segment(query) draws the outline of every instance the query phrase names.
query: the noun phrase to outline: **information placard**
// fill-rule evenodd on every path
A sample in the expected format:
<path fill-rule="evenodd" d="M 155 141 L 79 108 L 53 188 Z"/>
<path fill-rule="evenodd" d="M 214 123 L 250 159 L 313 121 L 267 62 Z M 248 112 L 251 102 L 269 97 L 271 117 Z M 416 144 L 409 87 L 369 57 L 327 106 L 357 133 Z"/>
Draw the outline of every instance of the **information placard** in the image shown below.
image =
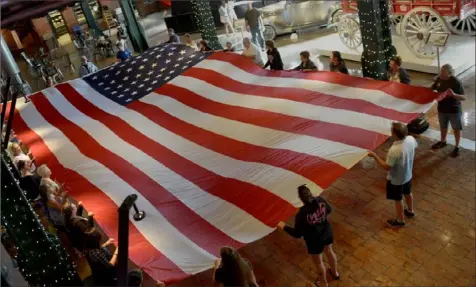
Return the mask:
<path fill-rule="evenodd" d="M 430 33 L 427 38 L 426 40 L 426 44 L 433 46 L 440 47 L 444 47 L 446 44 L 449 37 L 449 33 L 443 32 L 438 32 L 434 33 Z"/>

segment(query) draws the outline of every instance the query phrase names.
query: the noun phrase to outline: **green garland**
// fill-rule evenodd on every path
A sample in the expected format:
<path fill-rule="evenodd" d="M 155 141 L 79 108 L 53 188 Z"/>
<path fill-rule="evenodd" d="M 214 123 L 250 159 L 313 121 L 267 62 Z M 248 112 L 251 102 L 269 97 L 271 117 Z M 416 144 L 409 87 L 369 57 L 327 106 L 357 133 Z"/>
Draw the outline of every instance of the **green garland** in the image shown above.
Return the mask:
<path fill-rule="evenodd" d="M 79 286 L 83 285 L 72 264 L 69 257 L 56 236 L 47 232 L 40 220 L 23 193 L 20 188 L 17 180 L 13 175 L 12 171 L 14 167 L 10 157 L 4 153 L 1 155 L 2 160 L 1 174 L 2 178 L 1 201 L 1 222 L 5 229 L 8 236 L 13 242 L 18 252 L 15 258 L 18 263 L 18 269 L 30 286 Z"/>
<path fill-rule="evenodd" d="M 362 68 L 364 77 L 368 77 L 381 80 L 386 79 L 386 74 L 388 67 L 389 60 L 396 55 L 396 50 L 392 43 L 389 18 L 388 2 L 379 0 L 359 0 L 357 4 L 358 4 L 359 15 L 362 38 L 363 51 L 361 59 Z"/>
<path fill-rule="evenodd" d="M 208 0 L 191 0 L 195 20 L 200 31 L 202 38 L 207 41 L 210 47 L 214 50 L 219 50 L 224 49 L 219 42 L 216 32 L 216 28 L 212 14 L 210 4 Z"/>

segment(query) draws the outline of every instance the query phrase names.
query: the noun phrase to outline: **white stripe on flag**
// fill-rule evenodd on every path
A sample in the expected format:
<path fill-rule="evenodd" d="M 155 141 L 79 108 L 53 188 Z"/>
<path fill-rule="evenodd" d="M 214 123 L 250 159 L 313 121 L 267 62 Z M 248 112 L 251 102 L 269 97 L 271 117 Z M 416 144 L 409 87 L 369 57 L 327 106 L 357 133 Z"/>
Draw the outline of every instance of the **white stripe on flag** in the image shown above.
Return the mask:
<path fill-rule="evenodd" d="M 123 140 L 107 127 L 103 124 L 90 118 L 79 111 L 68 101 L 64 98 L 58 90 L 55 89 L 48 92 L 43 92 L 53 106 L 65 117 L 79 126 L 101 145 L 141 170 L 148 176 L 175 196 L 193 211 L 220 230 L 234 239 L 243 243 L 249 243 L 272 232 L 274 229 L 270 228 L 244 211 L 232 204 L 206 192 L 194 184 L 168 168 L 158 161 Z M 153 133 L 156 131 L 150 130 L 149 133 Z"/>
<path fill-rule="evenodd" d="M 316 80 L 312 80 L 292 78 L 270 77 L 258 76 L 241 69 L 228 62 L 217 60 L 206 59 L 194 66 L 200 68 L 212 70 L 221 73 L 234 80 L 247 84 L 251 84 L 266 87 L 274 87 L 297 88 L 318 92 L 343 98 L 364 100 L 375 104 L 381 107 L 387 108 L 406 113 L 418 113 L 427 111 L 434 103 L 423 104 L 419 104 L 408 100 L 396 98 L 381 91 L 347 86 Z M 173 83 L 173 79 L 172 81 L 168 83 Z"/>
<path fill-rule="evenodd" d="M 168 84 L 170 84 L 187 89 L 205 98 L 228 105 L 268 111 L 282 114 L 297 117 L 343 125 L 367 130 L 390 136 L 390 129 L 392 121 L 388 119 L 380 117 L 352 111 L 318 106 L 300 102 L 284 99 L 272 98 L 249 95 L 231 92 L 196 78 L 185 76 L 179 76 Z"/>
<path fill-rule="evenodd" d="M 188 160 L 216 174 L 229 178 L 233 178 L 240 181 L 249 183 L 263 188 L 282 198 L 297 207 L 302 205 L 295 192 L 295 187 L 305 183 L 318 195 L 323 190 L 307 178 L 284 169 L 260 163 L 248 162 L 234 159 L 203 147 L 193 142 L 183 138 L 159 126 L 139 113 L 122 106 L 114 103 L 99 94 L 86 83 L 81 80 L 75 80 L 69 83 L 86 99 L 103 110 L 127 120 L 130 125 L 143 134 Z M 142 99 L 162 99 L 156 94 L 151 94 Z M 224 126 L 220 129 L 234 129 L 230 126 Z M 217 126 L 223 123 L 217 122 Z"/>
<path fill-rule="evenodd" d="M 367 151 L 363 149 L 340 143 L 305 135 L 301 135 L 248 124 L 208 114 L 192 108 L 178 101 L 167 96 L 155 94 L 142 98 L 141 101 L 158 107 L 173 116 L 186 122 L 196 126 L 233 139 L 251 144 L 268 148 L 280 149 L 284 149 L 319 157 L 332 161 L 348 169 L 361 160 L 363 156 Z"/>
<path fill-rule="evenodd" d="M 119 206 L 125 198 L 133 192 L 137 194 L 138 198 L 137 202 L 147 215 L 147 221 L 131 221 L 153 246 L 173 262 L 186 273 L 190 274 L 194 274 L 210 268 L 216 258 L 212 255 L 205 251 L 179 232 L 146 199 L 131 186 L 106 167 L 96 161 L 84 156 L 72 142 L 59 130 L 47 122 L 37 110 L 34 105 L 30 104 L 20 104 L 18 107 L 20 115 L 29 127 L 42 139 L 58 160 L 64 167 L 75 171 L 85 178 L 105 193 Z M 111 141 L 113 145 L 118 143 Z"/>

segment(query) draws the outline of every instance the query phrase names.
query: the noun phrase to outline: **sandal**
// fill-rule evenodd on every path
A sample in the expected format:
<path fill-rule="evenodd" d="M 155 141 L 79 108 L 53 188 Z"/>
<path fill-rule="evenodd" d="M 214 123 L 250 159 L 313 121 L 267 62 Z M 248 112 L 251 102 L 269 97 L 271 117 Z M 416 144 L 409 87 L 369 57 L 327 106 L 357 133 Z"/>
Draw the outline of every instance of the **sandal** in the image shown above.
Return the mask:
<path fill-rule="evenodd" d="M 331 267 L 329 267 L 328 270 L 331 275 L 331 277 L 335 280 L 339 280 L 340 279 L 340 275 L 336 276 L 335 277 L 332 271 Z"/>

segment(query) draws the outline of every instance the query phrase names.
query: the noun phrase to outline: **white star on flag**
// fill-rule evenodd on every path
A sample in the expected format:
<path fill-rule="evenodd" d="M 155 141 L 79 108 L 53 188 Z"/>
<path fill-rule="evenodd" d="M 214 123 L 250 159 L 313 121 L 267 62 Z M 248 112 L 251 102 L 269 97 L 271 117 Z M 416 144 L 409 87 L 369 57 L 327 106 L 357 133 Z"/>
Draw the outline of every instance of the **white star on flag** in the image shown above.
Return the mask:
<path fill-rule="evenodd" d="M 131 93 L 133 94 L 131 95 L 135 95 L 139 92 L 135 91 Z"/>
<path fill-rule="evenodd" d="M 175 64 L 174 67 L 179 67 L 181 65 L 179 64 Z"/>
<path fill-rule="evenodd" d="M 151 79 L 149 78 L 145 78 L 144 81 L 149 81 Z"/>
<path fill-rule="evenodd" d="M 192 54 L 188 57 L 192 58 L 195 57 L 195 54 Z"/>
<path fill-rule="evenodd" d="M 181 50 L 180 53 L 182 55 L 186 54 L 186 50 Z"/>
<path fill-rule="evenodd" d="M 93 80 L 95 80 L 99 78 L 97 76 L 93 76 L 92 79 Z"/>
<path fill-rule="evenodd" d="M 119 96 L 118 94 L 118 98 L 120 98 L 124 97 L 124 94 L 120 94 Z"/>
<path fill-rule="evenodd" d="M 126 88 L 124 91 L 126 92 L 130 90 L 130 88 Z"/>
<path fill-rule="evenodd" d="M 126 81 L 130 78 L 127 76 L 122 79 L 125 81 Z"/>
<path fill-rule="evenodd" d="M 121 84 L 116 87 L 118 88 L 122 88 L 124 86 Z"/>
<path fill-rule="evenodd" d="M 150 91 L 154 88 L 150 87 L 145 90 Z"/>
<path fill-rule="evenodd" d="M 114 74 L 117 75 L 121 73 L 121 70 L 119 70 Z"/>
<path fill-rule="evenodd" d="M 135 60 L 131 62 L 131 64 L 135 64 L 137 62 Z"/>
<path fill-rule="evenodd" d="M 156 56 L 157 59 L 161 57 L 161 54 L 159 54 L 157 55 Z"/>
<path fill-rule="evenodd" d="M 117 91 L 112 91 L 111 94 L 113 95 L 117 93 Z"/>
<path fill-rule="evenodd" d="M 168 76 L 163 79 L 166 81 L 171 78 Z"/>
<path fill-rule="evenodd" d="M 137 74 L 136 77 L 137 78 L 141 77 L 141 74 Z"/>
<path fill-rule="evenodd" d="M 168 59 L 164 62 L 167 64 L 171 62 L 172 61 Z"/>
<path fill-rule="evenodd" d="M 106 74 L 102 77 L 104 78 L 108 78 L 109 76 L 109 74 Z"/>
<path fill-rule="evenodd" d="M 130 84 L 133 85 L 134 85 L 138 82 L 134 81 Z"/>
<path fill-rule="evenodd" d="M 173 50 L 171 51 L 178 49 L 175 47 L 171 47 L 170 50 Z"/>
<path fill-rule="evenodd" d="M 183 57 L 180 57 L 176 60 L 180 61 L 184 59 Z"/>
<path fill-rule="evenodd" d="M 157 63 L 154 63 L 151 65 L 153 69 L 155 67 L 157 66 Z"/>
<path fill-rule="evenodd" d="M 186 65 L 181 68 L 184 70 L 188 68 L 189 67 Z"/>
<path fill-rule="evenodd" d="M 129 68 L 125 71 L 129 72 L 132 71 L 132 68 Z"/>
<path fill-rule="evenodd" d="M 145 67 L 146 66 L 142 65 L 138 68 L 141 70 L 145 68 Z"/>
<path fill-rule="evenodd" d="M 109 83 L 112 84 L 117 83 L 115 82 L 117 81 L 113 80 Z"/>
<path fill-rule="evenodd" d="M 147 62 L 148 60 L 149 59 L 145 58 L 141 61 L 143 62 Z"/>
<path fill-rule="evenodd" d="M 155 84 L 159 81 L 155 80 L 150 83 Z"/>
<path fill-rule="evenodd" d="M 101 82 L 97 85 L 100 86 L 104 85 L 104 82 Z"/>
<path fill-rule="evenodd" d="M 172 74 L 176 71 L 174 70 L 172 70 L 168 73 L 171 74 Z"/>
<path fill-rule="evenodd" d="M 150 71 L 147 73 L 149 76 L 153 74 L 153 71 Z"/>
<path fill-rule="evenodd" d="M 161 78 L 163 75 L 164 74 L 159 74 L 158 73 L 157 78 Z"/>
<path fill-rule="evenodd" d="M 170 53 L 169 51 L 168 56 L 173 56 L 175 54 L 171 52 Z"/>
<path fill-rule="evenodd" d="M 110 87 L 106 87 L 105 89 L 106 91 L 112 88 Z"/>
<path fill-rule="evenodd" d="M 160 72 L 164 72 L 166 69 L 167 68 L 162 68 L 161 67 Z"/>

